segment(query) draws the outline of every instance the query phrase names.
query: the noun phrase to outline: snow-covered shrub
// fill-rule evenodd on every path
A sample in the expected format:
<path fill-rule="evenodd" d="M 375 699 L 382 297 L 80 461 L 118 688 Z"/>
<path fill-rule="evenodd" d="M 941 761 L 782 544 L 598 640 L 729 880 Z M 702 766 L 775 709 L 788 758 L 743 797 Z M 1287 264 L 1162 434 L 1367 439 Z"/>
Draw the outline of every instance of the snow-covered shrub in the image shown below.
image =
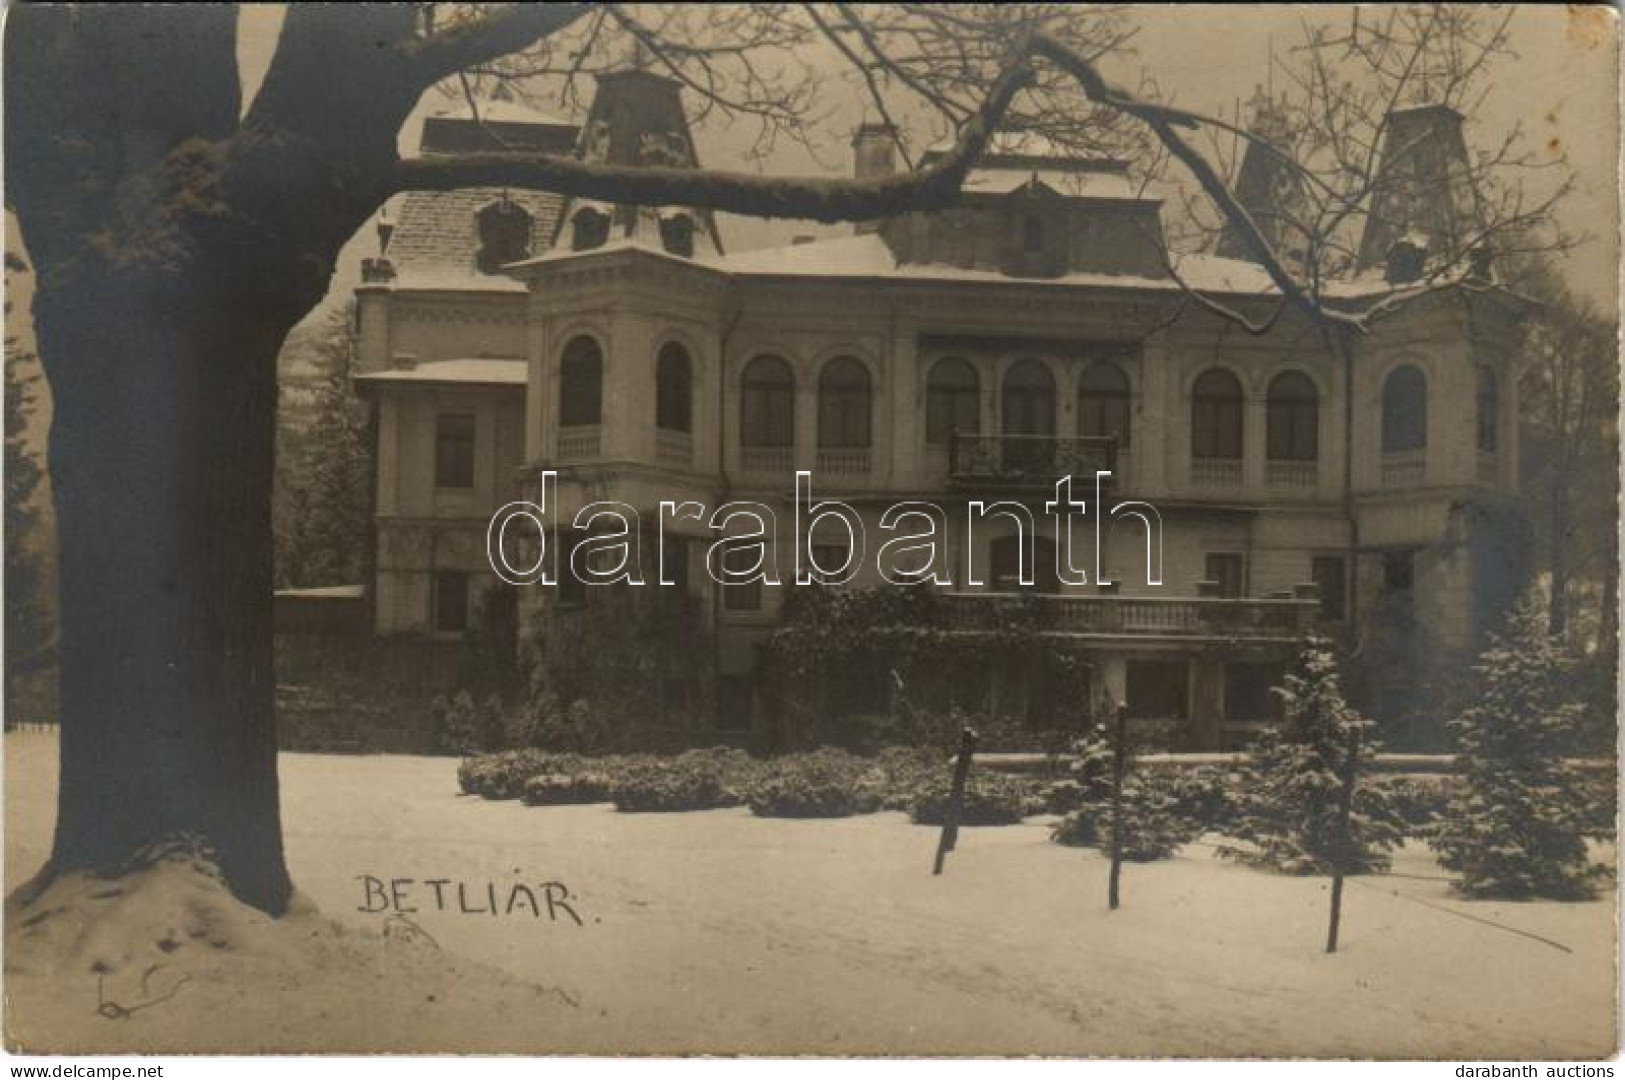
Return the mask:
<path fill-rule="evenodd" d="M 612 782 L 607 775 L 596 770 L 547 772 L 531 777 L 524 782 L 522 796 L 523 803 L 535 806 L 607 802 Z"/>
<path fill-rule="evenodd" d="M 1172 801 L 1175 813 L 1204 832 L 1222 832 L 1228 830 L 1234 821 L 1236 809 L 1235 793 L 1239 786 L 1239 780 L 1231 766 L 1203 765 L 1198 767 L 1158 770 L 1157 781 Z"/>
<path fill-rule="evenodd" d="M 654 758 L 622 759 L 625 763 L 611 779 L 609 794 L 617 809 L 624 812 L 671 812 L 710 809 L 739 804 L 740 796 L 724 784 L 724 771 L 720 762 L 705 752 L 689 752 L 674 758 Z"/>
<path fill-rule="evenodd" d="M 877 773 L 869 761 L 839 750 L 821 750 L 777 759 L 768 765 L 750 787 L 747 799 L 754 815 L 768 817 L 840 817 L 873 812 L 880 808 L 881 799 Z"/>
<path fill-rule="evenodd" d="M 1374 776 L 1362 782 L 1381 795 L 1398 819 L 1402 822 L 1405 835 L 1413 837 L 1425 837 L 1431 834 L 1442 818 L 1452 796 L 1453 784 L 1450 777 L 1434 774 L 1401 774 Z"/>
<path fill-rule="evenodd" d="M 520 749 L 467 757 L 459 766 L 458 777 L 460 789 L 465 793 L 496 800 L 520 798 L 527 779 L 550 769 L 550 756 L 534 749 Z"/>
<path fill-rule="evenodd" d="M 1564 756 L 1575 744 L 1583 712 L 1569 685 L 1572 662 L 1546 632 L 1534 603 L 1526 602 L 1516 610 L 1504 636 L 1495 636 L 1475 667 L 1481 693 L 1448 725 L 1457 741 L 1462 788 L 1450 803 L 1431 843 L 1444 866 L 1459 873 L 1458 889 L 1467 895 L 1484 897 L 1577 899 L 1591 895 L 1599 870 L 1590 864 L 1584 840 L 1586 833 L 1584 799 L 1575 797 L 1585 780 Z"/>
<path fill-rule="evenodd" d="M 985 772 L 980 774 L 973 773 L 966 784 L 959 821 L 963 825 L 1017 825 L 1026 816 L 1043 811 L 1041 801 L 1036 793 L 1018 778 L 1002 774 Z M 932 784 L 916 792 L 909 809 L 910 818 L 916 824 L 941 825 L 944 820 L 951 792 L 951 777 L 943 774 Z"/>
<path fill-rule="evenodd" d="M 1298 672 L 1287 676 L 1283 693 L 1286 722 L 1282 730 L 1266 732 L 1255 744 L 1235 791 L 1235 819 L 1228 833 L 1249 846 L 1222 846 L 1220 854 L 1251 865 L 1300 874 L 1331 873 L 1340 860 L 1346 873 L 1382 871 L 1389 865 L 1387 853 L 1401 842 L 1404 826 L 1380 788 L 1357 780 L 1346 842 L 1338 819 L 1351 736 L 1359 732 L 1357 774 L 1362 775 L 1377 749 L 1374 724 L 1354 711 L 1343 698 L 1335 658 L 1327 641 L 1311 638 L 1300 655 Z"/>

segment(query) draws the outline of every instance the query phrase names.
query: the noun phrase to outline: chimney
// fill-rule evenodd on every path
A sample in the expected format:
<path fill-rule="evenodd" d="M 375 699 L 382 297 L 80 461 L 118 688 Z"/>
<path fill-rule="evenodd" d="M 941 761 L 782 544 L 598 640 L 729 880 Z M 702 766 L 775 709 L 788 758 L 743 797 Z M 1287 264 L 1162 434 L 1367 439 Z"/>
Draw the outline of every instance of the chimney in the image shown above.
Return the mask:
<path fill-rule="evenodd" d="M 1357 271 L 1385 266 L 1389 253 L 1412 233 L 1420 237 L 1428 258 L 1452 260 L 1462 254 L 1462 246 L 1474 235 L 1478 218 L 1477 195 L 1473 188 L 1461 113 L 1443 104 L 1425 104 L 1391 110 L 1381 150 L 1380 183 L 1373 196 L 1360 245 Z"/>
<path fill-rule="evenodd" d="M 882 122 L 864 121 L 853 135 L 853 177 L 859 180 L 875 179 L 895 174 L 897 170 L 896 157 L 897 130 L 892 125 Z M 876 232 L 879 227 L 879 221 L 856 222 L 855 231 L 860 234 Z"/>

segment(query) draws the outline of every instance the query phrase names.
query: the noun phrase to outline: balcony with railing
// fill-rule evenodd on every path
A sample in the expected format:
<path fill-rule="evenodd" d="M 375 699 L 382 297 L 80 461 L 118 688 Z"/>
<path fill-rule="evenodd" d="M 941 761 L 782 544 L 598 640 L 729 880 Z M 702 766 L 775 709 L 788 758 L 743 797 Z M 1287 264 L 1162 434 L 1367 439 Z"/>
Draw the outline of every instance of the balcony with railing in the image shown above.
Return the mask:
<path fill-rule="evenodd" d="M 1098 470 L 1116 474 L 1116 440 L 1108 436 L 984 435 L 953 433 L 948 446 L 948 468 L 950 481 L 960 486 L 1028 487 L 1051 488 L 1059 479 L 1069 476 L 1079 481 L 1092 483 Z"/>
<path fill-rule="evenodd" d="M 745 446 L 740 449 L 740 472 L 754 476 L 772 477 L 788 485 L 794 482 L 795 450 L 793 446 Z"/>
<path fill-rule="evenodd" d="M 1402 488 L 1419 486 L 1424 482 L 1426 474 L 1426 451 L 1422 449 L 1416 450 L 1386 451 L 1382 454 L 1381 465 L 1381 485 L 1387 488 Z"/>
<path fill-rule="evenodd" d="M 869 476 L 872 470 L 873 453 L 870 447 L 838 448 L 819 447 L 816 456 L 816 474 L 821 477 L 858 481 Z"/>
<path fill-rule="evenodd" d="M 1243 462 L 1241 458 L 1211 458 L 1193 457 L 1190 464 L 1190 476 L 1192 485 L 1200 488 L 1229 490 L 1242 487 L 1244 475 Z"/>
<path fill-rule="evenodd" d="M 573 461 L 590 460 L 600 457 L 602 448 L 601 427 L 596 425 L 587 425 L 560 427 L 558 437 L 558 458 L 562 461 Z"/>
<path fill-rule="evenodd" d="M 1169 638 L 1240 638 L 1260 640 L 1291 640 L 1304 635 L 1314 627 L 1320 604 L 1314 599 L 1186 597 L 1143 597 L 1000 593 L 942 593 L 948 629 L 966 633 L 994 633 L 1006 628 L 1017 614 L 1035 616 L 1041 631 L 1064 636 L 1089 635 Z"/>
<path fill-rule="evenodd" d="M 1319 462 L 1312 460 L 1268 460 L 1266 464 L 1266 483 L 1272 490 L 1287 494 L 1308 494 L 1315 490 L 1319 477 Z"/>

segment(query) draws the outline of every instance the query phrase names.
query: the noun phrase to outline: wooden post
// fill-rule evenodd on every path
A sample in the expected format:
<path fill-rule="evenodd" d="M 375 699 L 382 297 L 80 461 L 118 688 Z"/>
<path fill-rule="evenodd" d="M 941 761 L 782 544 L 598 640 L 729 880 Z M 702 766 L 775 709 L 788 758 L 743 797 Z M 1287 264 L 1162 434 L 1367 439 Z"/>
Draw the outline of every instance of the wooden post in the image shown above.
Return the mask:
<path fill-rule="evenodd" d="M 1326 953 L 1336 953 L 1338 943 L 1345 872 L 1352 845 L 1349 826 L 1357 774 L 1360 739 L 1359 728 L 1355 727 L 1350 733 L 1346 759 L 1344 766 L 1337 816 L 1337 847 L 1334 855 L 1330 913 Z"/>
<path fill-rule="evenodd" d="M 973 729 L 966 727 L 962 731 L 961 743 L 956 760 L 948 802 L 944 810 L 944 817 L 934 862 L 933 875 L 940 875 L 943 870 L 946 855 L 955 849 L 956 845 L 966 783 L 977 743 L 977 735 Z"/>
<path fill-rule="evenodd" d="M 1122 854 L 1122 792 L 1126 761 L 1126 726 L 1128 709 L 1126 703 L 1120 703 L 1117 708 L 1113 754 L 1113 766 L 1111 804 L 1111 863 L 1109 879 L 1109 908 L 1115 911 L 1119 906 L 1120 898 L 1119 889 Z"/>

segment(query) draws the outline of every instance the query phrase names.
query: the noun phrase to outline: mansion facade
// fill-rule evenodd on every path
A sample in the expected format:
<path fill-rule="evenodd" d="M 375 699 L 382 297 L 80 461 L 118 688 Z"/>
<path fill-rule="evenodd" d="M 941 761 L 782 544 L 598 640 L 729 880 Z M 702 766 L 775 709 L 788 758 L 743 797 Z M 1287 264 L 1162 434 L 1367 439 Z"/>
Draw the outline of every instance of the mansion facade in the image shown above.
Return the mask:
<path fill-rule="evenodd" d="M 1042 606 L 1046 642 L 1086 658 L 1093 693 L 1169 730 L 1182 747 L 1236 746 L 1272 718 L 1270 692 L 1308 632 L 1340 639 L 1357 665 L 1360 704 L 1394 726 L 1421 708 L 1440 672 L 1473 650 L 1521 586 L 1527 536 L 1516 490 L 1518 302 L 1477 282 L 1419 290 L 1414 269 L 1449 245 L 1437 202 L 1449 184 L 1424 176 L 1410 204 L 1385 207 L 1380 227 L 1399 239 L 1330 295 L 1351 308 L 1412 290 L 1419 294 L 1339 349 L 1291 310 L 1256 334 L 1190 300 L 1191 287 L 1263 324 L 1279 300 L 1262 269 L 1224 239 L 1213 254 L 1171 255 L 1160 212 L 1119 161 L 1069 159 L 1036 140 L 999 139 L 975 167 L 955 208 L 862 224 L 852 234 L 730 254 L 706 212 L 616 205 L 513 189 L 406 194 L 357 288 L 357 387 L 376 409 L 375 575 L 368 588 L 376 633 L 461 638 L 506 602 L 516 605 L 520 638 L 543 652 L 596 619 L 620 618 L 577 581 L 524 589 L 499 582 L 487 559 L 487 523 L 503 504 L 539 498 L 542 472 L 556 473 L 554 519 L 607 499 L 635 507 L 647 529 L 666 503 L 762 503 L 791 522 L 795 472 L 809 470 L 815 495 L 853 506 L 874 550 L 887 507 L 918 500 L 944 509 L 946 557 L 962 568 L 940 598 L 948 629 L 973 648 L 1017 604 Z M 794 539 L 786 523 L 768 553 L 781 584 L 719 584 L 706 572 L 715 535 L 704 521 L 667 519 L 665 557 L 695 620 L 691 663 L 707 685 L 669 695 L 694 740 L 775 744 L 784 710 L 762 684 L 762 648 L 794 592 Z M 426 122 L 423 153 L 479 150 L 483 139 L 619 164 L 695 164 L 676 84 L 643 70 L 600 75 L 598 97 L 580 129 L 504 101 Z M 1101 530 L 1103 583 L 1095 579 L 1091 539 L 1073 558 L 1091 583 L 1062 584 L 1054 573 L 1057 521 L 1043 511 L 1062 475 L 1092 494 L 1096 472 L 1110 471 L 1107 502 L 1148 502 L 1160 516 L 1161 583 L 1146 580 L 1144 522 L 1122 519 Z M 1459 145 L 1461 116 L 1440 106 L 1411 108 L 1395 128 Z M 890 131 L 868 124 L 854 136 L 858 177 L 893 169 Z M 1282 187 L 1249 162 L 1239 192 L 1265 228 Z M 848 532 L 838 525 L 811 537 L 821 565 L 844 562 Z M 844 588 L 884 587 L 871 557 Z M 995 506 L 1030 509 L 1031 529 Z M 562 529 L 550 548 L 566 554 L 574 538 Z"/>

